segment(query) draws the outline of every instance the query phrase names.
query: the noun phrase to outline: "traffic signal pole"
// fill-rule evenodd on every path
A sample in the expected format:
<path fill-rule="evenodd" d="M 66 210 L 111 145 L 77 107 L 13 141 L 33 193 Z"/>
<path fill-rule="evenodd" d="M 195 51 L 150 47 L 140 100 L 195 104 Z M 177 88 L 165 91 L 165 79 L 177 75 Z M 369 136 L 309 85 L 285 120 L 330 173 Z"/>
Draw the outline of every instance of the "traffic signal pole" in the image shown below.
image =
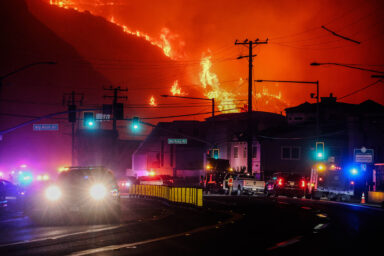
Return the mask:
<path fill-rule="evenodd" d="M 64 94 L 63 102 L 65 102 L 65 98 L 68 97 L 67 101 L 68 109 L 68 119 L 71 124 L 72 128 L 71 135 L 72 146 L 71 147 L 71 165 L 74 166 L 75 164 L 75 133 L 76 115 L 77 115 L 76 108 L 76 96 L 80 96 L 81 98 L 77 101 L 82 105 L 84 97 L 84 94 L 79 94 L 74 91 L 72 91 L 72 92 L 68 94 Z"/>

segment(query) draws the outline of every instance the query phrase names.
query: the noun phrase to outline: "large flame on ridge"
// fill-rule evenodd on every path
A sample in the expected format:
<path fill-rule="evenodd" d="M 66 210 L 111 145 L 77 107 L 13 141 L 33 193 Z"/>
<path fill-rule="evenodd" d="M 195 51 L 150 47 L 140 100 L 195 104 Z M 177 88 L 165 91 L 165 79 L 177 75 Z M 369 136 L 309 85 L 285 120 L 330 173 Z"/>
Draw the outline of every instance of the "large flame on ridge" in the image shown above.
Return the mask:
<path fill-rule="evenodd" d="M 178 39 L 179 35 L 171 33 L 169 29 L 165 27 L 161 29 L 159 39 L 154 38 L 145 33 L 138 30 L 134 30 L 125 25 L 120 23 L 119 23 L 113 16 L 109 18 L 109 22 L 110 22 L 120 27 L 125 33 L 139 37 L 144 39 L 153 45 L 159 47 L 163 52 L 166 56 L 174 60 L 180 59 L 183 55 L 177 52 L 171 46 L 170 41 Z M 72 9 L 80 12 L 89 11 L 92 15 L 98 16 L 89 10 L 82 9 L 76 6 L 74 2 L 70 0 L 50 0 L 49 3 L 56 6 L 67 9 Z M 181 40 L 179 40 L 179 47 L 182 47 L 186 44 Z M 113 5 L 113 2 L 109 4 Z"/>
<path fill-rule="evenodd" d="M 220 87 L 220 83 L 217 75 L 211 71 L 212 64 L 211 60 L 212 56 L 210 55 L 206 56 L 204 54 L 200 62 L 200 65 L 202 69 L 199 75 L 201 84 L 204 90 L 204 95 L 209 98 L 214 98 L 218 104 L 218 109 L 224 113 L 232 113 L 239 112 L 239 109 L 236 108 L 235 100 L 235 94 L 231 93 Z"/>

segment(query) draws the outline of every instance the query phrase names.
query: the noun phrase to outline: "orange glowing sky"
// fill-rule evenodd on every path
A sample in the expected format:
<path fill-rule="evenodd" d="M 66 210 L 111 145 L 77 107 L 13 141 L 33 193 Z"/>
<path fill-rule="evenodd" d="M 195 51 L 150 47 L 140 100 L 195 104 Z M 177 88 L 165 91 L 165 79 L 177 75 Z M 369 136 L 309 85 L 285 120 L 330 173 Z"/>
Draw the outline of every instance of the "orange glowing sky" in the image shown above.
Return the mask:
<path fill-rule="evenodd" d="M 192 85 L 205 96 L 232 99 L 246 99 L 247 89 L 248 64 L 246 59 L 239 60 L 235 58 L 248 53 L 245 47 L 233 45 L 235 40 L 254 39 L 269 39 L 269 44 L 255 47 L 254 52 L 258 55 L 255 59 L 253 73 L 255 79 L 300 80 L 320 81 L 320 96 L 328 96 L 331 92 L 338 98 L 375 81 L 368 72 L 332 66 L 312 67 L 308 64 L 312 62 L 332 62 L 350 64 L 362 64 L 361 67 L 379 70 L 384 70 L 382 46 L 384 42 L 384 21 L 381 17 L 384 5 L 381 1 L 336 1 L 332 0 L 316 1 L 282 0 L 278 1 L 257 0 L 224 1 L 220 0 L 200 1 L 180 1 L 176 0 L 150 1 L 101 0 L 45 0 L 61 7 L 74 8 L 80 11 L 88 11 L 94 15 L 103 17 L 142 37 L 146 37 L 156 46 L 162 47 L 167 56 L 186 65 L 188 72 L 188 80 L 177 84 L 186 94 Z M 254 109 L 266 111 L 281 112 L 285 107 L 311 100 L 309 96 L 315 88 L 281 84 L 257 84 L 254 97 Z M 355 95 L 343 99 L 344 102 L 358 103 L 368 98 L 384 104 L 384 88 L 382 82 L 376 85 Z M 208 55 L 212 64 L 210 69 L 211 75 L 216 76 L 217 83 L 209 90 L 204 89 L 203 83 L 200 79 L 202 70 L 201 61 Z M 361 42 L 357 44 L 338 38 L 321 28 L 322 24 L 336 32 Z M 153 96 L 149 91 L 148 100 Z"/>

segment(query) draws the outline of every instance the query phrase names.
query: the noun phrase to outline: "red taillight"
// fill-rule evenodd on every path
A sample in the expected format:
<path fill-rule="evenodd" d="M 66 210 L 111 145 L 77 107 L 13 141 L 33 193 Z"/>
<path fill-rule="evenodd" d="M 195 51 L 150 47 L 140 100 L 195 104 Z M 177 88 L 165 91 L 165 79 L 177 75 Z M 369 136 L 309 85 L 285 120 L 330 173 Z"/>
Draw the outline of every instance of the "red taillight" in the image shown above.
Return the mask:
<path fill-rule="evenodd" d="M 306 184 L 304 180 L 302 180 L 301 183 L 301 187 L 304 188 Z"/>
<path fill-rule="evenodd" d="M 283 180 L 284 179 L 280 178 L 278 180 L 278 185 L 281 186 L 283 185 Z"/>

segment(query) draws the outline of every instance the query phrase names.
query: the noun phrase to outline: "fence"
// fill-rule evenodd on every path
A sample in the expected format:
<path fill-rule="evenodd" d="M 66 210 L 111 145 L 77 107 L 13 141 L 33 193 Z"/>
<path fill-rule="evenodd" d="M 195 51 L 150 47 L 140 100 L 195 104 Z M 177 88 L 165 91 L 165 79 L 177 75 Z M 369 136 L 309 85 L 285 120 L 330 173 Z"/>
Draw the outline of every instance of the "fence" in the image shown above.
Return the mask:
<path fill-rule="evenodd" d="M 144 196 L 160 198 L 176 203 L 181 203 L 194 205 L 199 207 L 203 207 L 203 193 L 201 188 L 176 187 L 171 187 L 156 185 L 131 185 L 127 191 L 129 195 Z"/>

